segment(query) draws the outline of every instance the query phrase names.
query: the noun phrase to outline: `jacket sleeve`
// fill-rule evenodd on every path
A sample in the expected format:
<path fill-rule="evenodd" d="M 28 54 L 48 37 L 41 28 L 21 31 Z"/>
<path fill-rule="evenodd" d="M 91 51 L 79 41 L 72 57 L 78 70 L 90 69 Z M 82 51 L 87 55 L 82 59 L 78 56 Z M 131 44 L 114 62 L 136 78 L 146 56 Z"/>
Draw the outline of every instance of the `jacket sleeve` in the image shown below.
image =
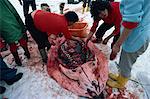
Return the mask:
<path fill-rule="evenodd" d="M 120 19 L 116 19 L 114 24 L 115 30 L 113 32 L 114 35 L 116 35 L 120 33 L 121 22 L 120 24 L 121 20 L 121 17 Z"/>
<path fill-rule="evenodd" d="M 137 27 L 138 26 L 138 22 L 125 22 L 125 20 L 122 24 L 125 28 L 132 29 Z"/>
<path fill-rule="evenodd" d="M 95 20 L 93 23 L 92 27 L 91 27 L 90 31 L 94 33 L 95 32 L 97 27 L 98 27 L 99 20 Z"/>
<path fill-rule="evenodd" d="M 123 21 L 132 22 L 140 22 L 143 15 L 143 11 L 142 6 L 144 2 L 144 0 L 135 0 L 137 1 L 131 0 L 122 0 L 120 5 L 120 9 L 122 14 L 122 19 Z"/>
<path fill-rule="evenodd" d="M 66 39 L 71 39 L 72 36 L 67 27 L 67 25 L 62 28 L 62 32 L 64 35 Z"/>

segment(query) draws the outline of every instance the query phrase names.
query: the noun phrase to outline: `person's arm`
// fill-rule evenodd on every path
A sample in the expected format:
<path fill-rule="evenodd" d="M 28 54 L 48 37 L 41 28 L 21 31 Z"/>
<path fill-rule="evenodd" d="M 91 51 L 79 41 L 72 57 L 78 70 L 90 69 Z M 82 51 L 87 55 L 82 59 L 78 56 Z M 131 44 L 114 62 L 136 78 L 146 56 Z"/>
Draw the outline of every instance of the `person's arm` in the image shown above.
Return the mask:
<path fill-rule="evenodd" d="M 113 32 L 107 37 L 103 40 L 103 44 L 107 44 L 107 43 L 109 40 L 110 39 L 114 36 L 119 34 L 120 32 L 121 23 L 121 19 L 122 19 L 119 12 L 117 12 L 115 18 L 114 22 L 113 25 L 114 23 L 114 28 L 115 28 Z"/>
<path fill-rule="evenodd" d="M 129 29 L 124 27 L 122 34 L 114 46 L 118 48 L 113 48 L 113 50 L 116 54 L 117 53 L 120 51 L 120 47 L 126 39 L 131 31 L 133 30 L 131 29 Z"/>
<path fill-rule="evenodd" d="M 119 48 L 126 39 L 131 31 L 136 27 L 137 27 L 138 23 L 136 22 L 124 22 L 121 24 L 125 27 L 124 28 L 122 32 L 122 34 L 118 40 L 115 45 L 119 46 Z"/>
<path fill-rule="evenodd" d="M 127 38 L 131 31 L 136 27 L 137 27 L 138 23 L 136 22 L 123 22 L 123 24 L 121 24 L 125 27 L 124 28 L 122 32 L 122 33 L 117 41 L 114 45 L 112 49 L 111 55 L 110 56 L 110 60 L 116 59 L 115 58 L 117 54 L 120 50 L 120 48 L 123 43 Z"/>
<path fill-rule="evenodd" d="M 87 37 L 86 43 L 87 45 L 90 39 L 91 39 L 94 33 L 95 32 L 90 31 L 90 32 Z"/>
<path fill-rule="evenodd" d="M 122 18 L 123 22 L 122 25 L 124 28 L 120 36 L 120 37 L 114 46 L 113 45 L 112 52 L 110 58 L 112 61 L 116 56 L 119 51 L 120 51 L 120 47 L 122 44 L 127 38 L 130 32 L 136 27 L 137 27 L 138 23 L 140 23 L 141 20 L 144 13 L 143 12 L 143 6 L 144 0 L 139 0 L 135 1 L 131 0 L 122 0 L 120 6 L 121 4 L 120 9 L 121 12 L 122 10 Z"/>
<path fill-rule="evenodd" d="M 92 37 L 95 32 L 97 27 L 98 27 L 99 20 L 95 20 L 93 23 L 92 28 L 91 26 L 90 32 L 87 37 L 86 43 L 87 45 L 89 41 Z"/>

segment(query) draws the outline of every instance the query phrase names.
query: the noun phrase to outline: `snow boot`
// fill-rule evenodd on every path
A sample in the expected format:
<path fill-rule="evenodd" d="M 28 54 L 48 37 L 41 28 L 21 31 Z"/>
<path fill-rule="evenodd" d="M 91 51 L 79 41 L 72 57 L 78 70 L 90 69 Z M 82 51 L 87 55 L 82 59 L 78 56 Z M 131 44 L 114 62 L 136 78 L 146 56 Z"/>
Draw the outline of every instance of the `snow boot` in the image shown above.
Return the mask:
<path fill-rule="evenodd" d="M 27 47 L 21 47 L 23 48 L 25 52 L 24 54 L 29 60 L 30 58 L 30 53 Z"/>
<path fill-rule="evenodd" d="M 23 75 L 23 73 L 18 73 L 18 74 L 13 77 L 14 78 L 7 80 L 3 80 L 9 85 L 11 85 L 21 79 Z"/>
<path fill-rule="evenodd" d="M 15 61 L 18 66 L 21 66 L 22 64 L 17 51 L 16 52 L 12 52 L 12 54 L 14 57 Z"/>
<path fill-rule="evenodd" d="M 5 92 L 6 88 L 1 86 L 0 87 L 0 94 L 3 94 Z"/>
<path fill-rule="evenodd" d="M 125 87 L 126 84 L 129 79 L 129 78 L 124 77 L 121 75 L 118 76 L 116 81 L 112 80 L 108 80 L 107 83 L 107 85 L 113 88 L 120 88 L 120 89 Z"/>
<path fill-rule="evenodd" d="M 47 54 L 45 50 L 46 49 L 40 49 L 40 53 L 43 61 L 45 63 L 47 63 L 47 58 L 48 60 Z"/>
<path fill-rule="evenodd" d="M 109 73 L 108 77 L 109 75 L 109 79 L 110 78 L 113 80 L 117 80 L 118 76 L 117 74 Z"/>

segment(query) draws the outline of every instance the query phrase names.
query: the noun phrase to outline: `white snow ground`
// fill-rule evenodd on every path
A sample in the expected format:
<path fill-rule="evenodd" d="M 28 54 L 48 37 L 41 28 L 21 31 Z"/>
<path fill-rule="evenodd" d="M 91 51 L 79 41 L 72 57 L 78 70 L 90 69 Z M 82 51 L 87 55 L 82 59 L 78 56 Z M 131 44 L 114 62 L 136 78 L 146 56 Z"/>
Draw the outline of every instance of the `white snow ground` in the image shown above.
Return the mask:
<path fill-rule="evenodd" d="M 23 78 L 19 81 L 10 86 L 9 86 L 3 82 L 1 83 L 2 85 L 3 83 L 7 90 L 6 91 L 0 98 L 5 97 L 9 99 L 78 99 L 78 97 L 72 93 L 62 88 L 52 79 L 48 76 L 46 68 L 46 67 L 47 66 L 36 63 L 36 62 L 30 65 L 27 64 L 27 60 L 28 61 L 24 55 L 22 55 L 22 50 L 20 47 L 19 53 L 21 54 L 23 61 L 23 63 L 24 67 L 19 67 L 9 66 L 12 68 L 17 68 L 18 70 L 18 72 L 22 72 L 24 73 Z M 132 75 L 131 79 L 133 79 L 137 80 L 136 75 L 140 72 L 147 74 L 146 76 L 150 79 L 150 44 L 147 50 L 143 55 L 139 57 L 137 61 L 134 65 L 132 71 Z M 37 8 L 40 9 L 40 4 L 44 2 L 46 2 L 50 5 L 52 13 L 53 12 L 59 13 L 59 6 L 58 6 L 60 1 L 67 2 L 67 0 L 37 0 Z M 10 0 L 10 1 L 14 6 L 20 15 L 24 22 L 24 19 L 22 7 L 17 0 Z M 107 45 L 108 46 L 100 44 L 95 46 L 97 46 L 105 53 L 108 58 L 111 50 L 110 49 L 110 45 L 111 39 Z M 78 14 L 82 21 L 83 17 L 85 21 L 89 23 L 89 26 L 93 25 L 92 24 L 92 20 L 89 12 L 87 12 L 84 14 L 78 13 Z M 109 65 L 111 73 L 112 72 L 117 72 L 117 70 L 115 62 L 118 62 L 118 57 L 117 59 L 113 61 L 109 61 Z M 68 4 L 65 5 L 65 8 L 74 9 L 72 10 L 79 9 L 83 6 L 82 5 L 81 3 L 76 5 Z M 129 81 L 128 85 L 127 83 L 127 89 L 131 91 L 132 93 L 135 89 L 133 88 L 137 85 L 132 85 L 132 81 Z M 146 95 L 144 96 L 139 93 L 140 99 L 149 99 L 145 97 L 147 96 Z M 7 62 L 12 55 L 10 55 L 3 59 Z M 145 84 L 142 86 L 150 87 L 150 85 L 146 84 Z M 113 29 L 109 30 L 107 35 L 114 29 L 112 28 Z M 39 61 L 38 59 L 35 61 Z M 37 53 L 39 53 L 38 50 Z M 149 95 L 150 93 L 150 92 L 148 93 Z"/>

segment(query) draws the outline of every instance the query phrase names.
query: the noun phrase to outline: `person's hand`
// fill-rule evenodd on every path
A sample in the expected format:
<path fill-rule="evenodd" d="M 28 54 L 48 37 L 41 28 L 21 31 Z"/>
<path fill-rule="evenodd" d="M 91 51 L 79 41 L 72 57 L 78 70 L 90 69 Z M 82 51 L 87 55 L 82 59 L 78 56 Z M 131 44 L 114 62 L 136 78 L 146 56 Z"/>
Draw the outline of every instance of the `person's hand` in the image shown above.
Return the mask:
<path fill-rule="evenodd" d="M 56 45 L 55 42 L 57 37 L 55 36 L 57 35 L 51 34 L 48 38 L 49 41 L 51 45 L 55 46 Z"/>
<path fill-rule="evenodd" d="M 54 46 L 56 45 L 53 39 L 49 39 L 50 44 Z"/>
<path fill-rule="evenodd" d="M 116 41 L 116 45 L 115 43 L 112 49 L 112 51 L 110 55 L 110 60 L 114 60 L 115 59 L 117 55 L 120 50 L 120 46 L 122 45 L 119 45 Z"/>
<path fill-rule="evenodd" d="M 87 46 L 89 41 L 92 39 L 93 35 L 93 34 L 94 33 L 90 32 L 85 41 L 85 45 Z"/>
<path fill-rule="evenodd" d="M 56 40 L 57 37 L 55 36 L 57 35 L 51 34 L 50 37 L 51 39 Z"/>
<path fill-rule="evenodd" d="M 102 43 L 106 45 L 108 43 L 109 39 L 110 38 L 105 38 Z"/>
<path fill-rule="evenodd" d="M 113 53 L 113 50 L 110 55 L 110 60 L 114 60 L 116 58 L 117 54 L 118 53 Z"/>

